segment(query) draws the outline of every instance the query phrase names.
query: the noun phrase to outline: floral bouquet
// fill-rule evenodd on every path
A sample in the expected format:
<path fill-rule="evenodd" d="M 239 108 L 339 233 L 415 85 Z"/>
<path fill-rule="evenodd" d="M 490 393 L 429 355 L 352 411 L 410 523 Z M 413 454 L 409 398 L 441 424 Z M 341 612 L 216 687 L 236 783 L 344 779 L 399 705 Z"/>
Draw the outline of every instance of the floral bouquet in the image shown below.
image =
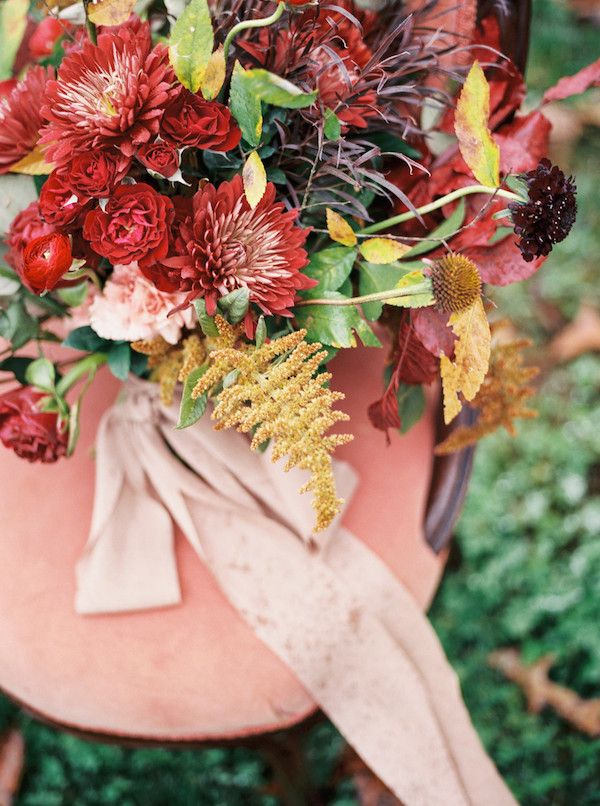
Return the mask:
<path fill-rule="evenodd" d="M 540 109 L 518 112 L 526 91 L 519 70 L 500 53 L 500 32 L 494 16 L 482 19 L 476 44 L 449 43 L 433 2 L 413 12 L 409 4 L 391 3 L 376 11 L 348 0 L 325 2 L 214 0 L 143 2 L 128 0 L 50 0 L 34 4 L 5 0 L 0 11 L 3 50 L 0 116 L 0 173 L 29 175 L 39 195 L 15 216 L 6 235 L 5 267 L 0 268 L 0 371 L 11 388 L 0 397 L 0 440 L 24 459 L 51 463 L 76 450 L 79 414 L 89 385 L 102 364 L 123 381 L 130 373 L 159 384 L 162 403 L 180 400 L 179 429 L 190 428 L 203 416 L 211 416 L 217 429 L 234 428 L 250 435 L 249 449 L 261 451 L 271 443 L 273 457 L 309 472 L 318 531 L 326 527 L 341 507 L 330 462 L 333 450 L 353 437 L 329 429 L 345 419 L 329 360 L 358 343 L 390 352 L 382 395 L 368 410 L 373 427 L 384 432 L 409 429 L 424 412 L 424 387 L 441 379 L 446 423 L 452 422 L 467 402 L 480 413 L 474 424 L 456 429 L 437 451 L 455 450 L 531 411 L 526 406 L 533 369 L 522 366 L 521 341 L 505 344 L 493 336 L 484 284 L 503 285 L 529 278 L 575 223 L 575 182 L 545 158 L 549 124 Z M 547 91 L 544 104 L 582 90 L 599 78 L 590 68 Z M 52 360 L 53 341 L 81 352 L 66 360 Z"/>

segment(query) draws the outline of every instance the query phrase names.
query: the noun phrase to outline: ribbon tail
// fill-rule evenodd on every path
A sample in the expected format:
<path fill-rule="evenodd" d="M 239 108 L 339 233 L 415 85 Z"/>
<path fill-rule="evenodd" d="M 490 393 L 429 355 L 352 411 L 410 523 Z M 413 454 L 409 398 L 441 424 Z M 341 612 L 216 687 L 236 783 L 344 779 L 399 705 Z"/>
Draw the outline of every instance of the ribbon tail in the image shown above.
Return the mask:
<path fill-rule="evenodd" d="M 238 510 L 209 504 L 196 511 L 192 501 L 191 510 L 202 531 L 202 540 L 208 563 L 224 593 L 265 644 L 286 663 L 364 760 L 395 794 L 409 806 L 428 806 L 439 803 L 448 806 L 478 805 L 483 801 L 471 798 L 438 720 L 425 679 L 403 646 L 369 608 L 369 591 L 362 586 L 355 592 L 316 554 L 311 554 L 290 531 L 259 513 L 248 511 L 242 519 Z M 504 799 L 484 797 L 483 802 L 496 805 L 514 803 L 506 789 Z"/>
<path fill-rule="evenodd" d="M 331 542 L 322 556 L 324 561 L 351 590 L 367 592 L 369 606 L 411 662 L 426 691 L 432 710 L 456 769 L 472 803 L 490 806 L 503 806 L 516 802 L 481 743 L 462 698 L 458 678 L 449 663 L 435 631 L 410 594 L 382 560 L 364 544 L 346 530 L 341 530 L 337 540 Z"/>
<path fill-rule="evenodd" d="M 181 596 L 173 547 L 174 534 L 171 517 L 163 505 L 150 494 L 137 446 L 160 438 L 152 425 L 132 427 L 131 423 L 120 418 L 117 406 L 105 414 L 99 426 L 96 445 L 96 485 L 91 532 L 83 554 L 77 566 L 77 590 L 75 606 L 77 612 L 85 615 L 129 611 L 179 604 Z"/>

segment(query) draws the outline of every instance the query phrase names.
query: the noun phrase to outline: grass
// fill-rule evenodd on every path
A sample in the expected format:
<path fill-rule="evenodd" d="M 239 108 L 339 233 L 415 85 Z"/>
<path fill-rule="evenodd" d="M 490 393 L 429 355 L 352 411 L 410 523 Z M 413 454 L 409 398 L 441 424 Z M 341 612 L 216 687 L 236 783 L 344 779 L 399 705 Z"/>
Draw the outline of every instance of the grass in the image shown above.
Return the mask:
<path fill-rule="evenodd" d="M 600 357 L 586 355 L 547 376 L 537 402 L 540 418 L 523 424 L 515 441 L 497 434 L 478 448 L 473 479 L 446 576 L 430 614 L 450 659 L 462 681 L 465 698 L 481 737 L 519 800 L 528 806 L 599 805 L 600 743 L 580 735 L 550 712 L 528 715 L 521 692 L 486 665 L 487 653 L 500 646 L 518 644 L 531 661 L 549 651 L 556 654 L 555 679 L 589 697 L 600 692 L 600 631 L 597 624 L 600 595 Z M 258 755 L 243 749 L 217 749 L 202 751 L 131 750 L 81 741 L 38 724 L 0 698 L 0 729 L 16 720 L 27 741 L 27 764 L 18 806 L 156 806 L 238 806 L 271 806 L 277 799 L 265 793 L 266 769 Z M 532 312 L 532 293 L 557 306 L 566 317 L 573 317 L 581 299 L 599 301 L 600 209 L 594 172 L 600 147 L 599 130 L 588 130 L 578 145 L 570 169 L 578 176 L 581 211 L 576 233 L 557 249 L 540 274 L 528 283 L 496 292 L 495 299 L 520 328 L 542 345 L 547 334 Z M 576 25 L 564 1 L 536 0 L 529 77 L 532 101 L 538 100 L 544 88 L 599 56 L 599 30 Z M 342 741 L 330 726 L 322 725 L 311 734 L 308 751 L 316 779 L 328 780 Z M 356 804 L 349 782 L 341 782 L 330 794 L 333 806 Z"/>

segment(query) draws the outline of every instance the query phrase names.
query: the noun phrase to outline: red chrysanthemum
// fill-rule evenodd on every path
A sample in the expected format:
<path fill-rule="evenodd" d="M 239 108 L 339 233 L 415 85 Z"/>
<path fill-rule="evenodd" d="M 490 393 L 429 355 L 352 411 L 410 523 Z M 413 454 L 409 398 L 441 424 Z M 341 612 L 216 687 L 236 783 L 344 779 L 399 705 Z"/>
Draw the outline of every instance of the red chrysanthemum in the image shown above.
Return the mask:
<path fill-rule="evenodd" d="M 42 122 L 40 111 L 46 85 L 50 74 L 48 70 L 38 66 L 30 69 L 24 79 L 8 94 L 0 98 L 0 174 L 8 173 L 12 167 L 33 150 L 38 141 Z"/>
<path fill-rule="evenodd" d="M 222 183 L 218 188 L 208 184 L 197 192 L 193 201 L 193 213 L 179 225 L 179 242 L 185 245 L 185 253 L 162 261 L 167 281 L 175 288 L 188 294 L 188 301 L 198 297 L 205 297 L 208 314 L 214 314 L 218 298 L 244 286 L 249 289 L 251 302 L 255 303 L 267 314 L 291 315 L 290 310 L 298 290 L 310 288 L 316 283 L 301 272 L 308 262 L 304 245 L 308 231 L 295 225 L 296 211 L 284 211 L 283 204 L 275 201 L 275 187 L 270 182 L 258 206 L 251 210 L 245 196 L 241 177 L 237 174 L 231 181 Z"/>
<path fill-rule="evenodd" d="M 181 90 L 170 65 L 166 48 L 160 44 L 152 48 L 149 25 L 126 24 L 117 31 L 113 29 L 99 36 L 97 46 L 87 40 L 81 50 L 73 52 L 63 60 L 58 73 L 58 80 L 48 82 L 42 114 L 47 124 L 42 131 L 42 142 L 47 144 L 47 157 L 59 166 L 67 163 L 74 154 L 88 150 L 118 147 L 125 156 L 132 156 L 137 147 L 151 140 L 157 134 L 164 108 Z"/>

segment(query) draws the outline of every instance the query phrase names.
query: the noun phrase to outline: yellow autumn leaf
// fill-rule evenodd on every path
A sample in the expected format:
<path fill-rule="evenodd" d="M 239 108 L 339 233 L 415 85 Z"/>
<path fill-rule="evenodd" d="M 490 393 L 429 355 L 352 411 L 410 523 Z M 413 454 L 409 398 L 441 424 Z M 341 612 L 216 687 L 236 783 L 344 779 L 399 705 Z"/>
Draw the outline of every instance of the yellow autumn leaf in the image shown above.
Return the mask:
<path fill-rule="evenodd" d="M 90 21 L 96 25 L 111 26 L 120 25 L 128 20 L 134 9 L 136 0 L 89 0 L 87 7 L 87 15 Z"/>
<path fill-rule="evenodd" d="M 203 97 L 207 100 L 212 100 L 217 97 L 223 85 L 226 74 L 226 64 L 223 45 L 220 45 L 212 54 L 208 62 L 201 84 L 201 90 Z"/>
<path fill-rule="evenodd" d="M 482 385 L 489 366 L 491 343 L 491 332 L 482 302 L 479 297 L 471 306 L 450 316 L 449 324 L 457 337 L 455 345 L 455 355 L 452 361 L 446 355 L 441 356 L 440 366 L 444 399 L 444 419 L 447 424 L 453 420 L 462 409 L 459 393 L 468 401 L 473 400 Z"/>
<path fill-rule="evenodd" d="M 375 264 L 383 265 L 391 263 L 399 259 L 411 249 L 411 247 L 389 238 L 381 237 L 375 237 L 364 241 L 360 247 L 360 251 L 364 258 L 369 262 Z"/>
<path fill-rule="evenodd" d="M 257 152 L 253 151 L 249 156 L 246 161 L 243 168 L 242 174 L 245 196 L 251 208 L 254 209 L 259 203 L 265 192 L 267 184 L 266 172 L 261 159 Z"/>
<path fill-rule="evenodd" d="M 44 153 L 38 144 L 29 154 L 28 154 L 10 168 L 11 173 L 25 174 L 31 176 L 51 174 L 53 166 L 45 161 Z"/>
<path fill-rule="evenodd" d="M 457 102 L 455 117 L 455 130 L 462 156 L 479 183 L 495 188 L 500 185 L 499 169 L 500 155 L 498 146 L 492 138 L 488 125 L 490 102 L 490 91 L 488 82 L 479 63 L 475 61 L 470 70 Z"/>
<path fill-rule="evenodd" d="M 327 207 L 326 212 L 327 227 L 330 238 L 334 241 L 346 246 L 351 247 L 356 245 L 357 239 L 355 234 L 351 227 L 340 214 Z"/>

